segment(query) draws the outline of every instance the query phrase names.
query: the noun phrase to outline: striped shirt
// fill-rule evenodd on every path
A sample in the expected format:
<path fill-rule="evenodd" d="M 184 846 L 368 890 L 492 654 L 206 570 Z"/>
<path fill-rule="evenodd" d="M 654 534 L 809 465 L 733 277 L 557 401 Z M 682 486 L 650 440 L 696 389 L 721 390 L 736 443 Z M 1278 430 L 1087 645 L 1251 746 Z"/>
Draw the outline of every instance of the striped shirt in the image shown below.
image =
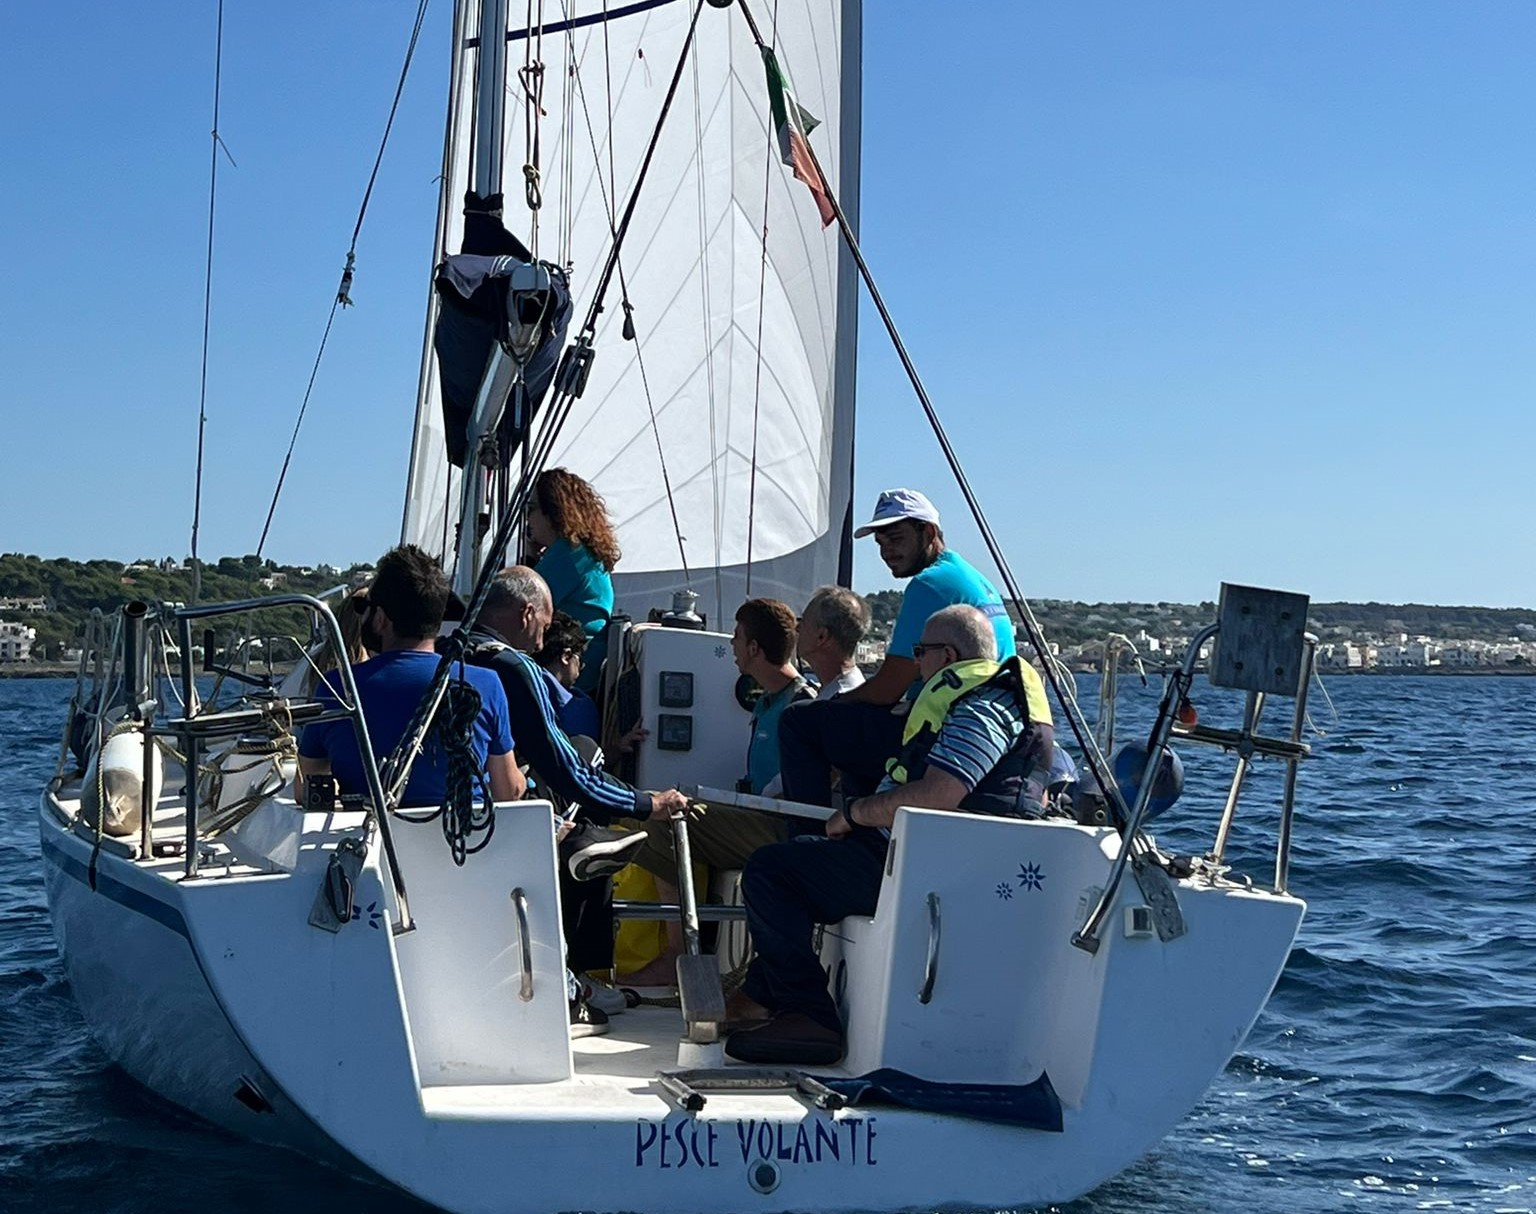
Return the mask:
<path fill-rule="evenodd" d="M 495 671 L 504 687 L 519 759 L 529 764 L 548 790 L 564 801 L 579 805 L 601 823 L 615 817 L 647 818 L 651 810 L 651 794 L 638 790 L 582 760 L 563 729 L 543 671 L 527 655 L 511 647 L 495 648 L 500 639 L 479 630 L 471 633 L 471 641 L 478 646 L 469 652 L 468 661 Z"/>
<path fill-rule="evenodd" d="M 961 781 L 972 792 L 1002 759 L 1023 733 L 1026 722 L 1015 694 L 1006 687 L 985 687 L 958 700 L 943 721 L 933 746 L 926 755 L 926 763 L 943 771 Z M 887 776 L 878 791 L 887 791 L 898 786 Z"/>

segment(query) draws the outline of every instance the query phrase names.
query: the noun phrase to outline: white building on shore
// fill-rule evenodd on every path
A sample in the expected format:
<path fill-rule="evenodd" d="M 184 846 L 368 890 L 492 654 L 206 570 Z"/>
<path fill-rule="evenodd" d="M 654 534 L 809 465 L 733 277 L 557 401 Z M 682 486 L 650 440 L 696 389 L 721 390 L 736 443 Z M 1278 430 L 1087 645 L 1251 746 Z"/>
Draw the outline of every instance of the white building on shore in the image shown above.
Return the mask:
<path fill-rule="evenodd" d="M 32 656 L 32 647 L 36 639 L 36 629 L 16 622 L 0 622 L 0 662 L 29 662 Z"/>

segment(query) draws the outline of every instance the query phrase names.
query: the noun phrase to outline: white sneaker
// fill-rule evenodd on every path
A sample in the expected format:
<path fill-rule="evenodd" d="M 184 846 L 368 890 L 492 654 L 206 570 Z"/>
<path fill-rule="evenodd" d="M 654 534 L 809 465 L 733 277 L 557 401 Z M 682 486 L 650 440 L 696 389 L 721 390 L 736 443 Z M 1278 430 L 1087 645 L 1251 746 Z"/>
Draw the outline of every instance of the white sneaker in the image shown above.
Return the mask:
<path fill-rule="evenodd" d="M 628 1010 L 629 1004 L 625 994 L 617 987 L 602 981 L 589 979 L 584 982 L 583 997 L 592 1006 L 611 1016 L 623 1013 Z"/>

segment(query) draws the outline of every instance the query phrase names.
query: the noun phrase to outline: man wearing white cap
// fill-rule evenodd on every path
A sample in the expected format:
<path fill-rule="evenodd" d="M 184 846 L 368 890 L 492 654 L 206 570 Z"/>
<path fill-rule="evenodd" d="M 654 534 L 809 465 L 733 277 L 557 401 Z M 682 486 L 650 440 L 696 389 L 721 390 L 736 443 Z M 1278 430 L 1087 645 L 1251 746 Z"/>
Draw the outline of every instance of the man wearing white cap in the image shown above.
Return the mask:
<path fill-rule="evenodd" d="M 923 493 L 901 487 L 881 492 L 871 520 L 854 532 L 856 538 L 874 534 L 881 558 L 895 577 L 912 579 L 904 594 L 882 665 L 863 685 L 831 700 L 791 706 L 780 720 L 781 767 L 784 798 L 809 804 L 831 805 L 832 769 L 842 771 L 844 795 L 863 795 L 873 790 L 883 776 L 885 762 L 899 750 L 904 716 L 896 706 L 913 693 L 920 673 L 913 650 L 928 619 L 942 608 L 957 604 L 973 605 L 988 618 L 997 637 L 999 661 L 1015 655 L 1013 627 L 1002 598 L 990 581 L 961 557 L 945 547 L 938 511 Z"/>

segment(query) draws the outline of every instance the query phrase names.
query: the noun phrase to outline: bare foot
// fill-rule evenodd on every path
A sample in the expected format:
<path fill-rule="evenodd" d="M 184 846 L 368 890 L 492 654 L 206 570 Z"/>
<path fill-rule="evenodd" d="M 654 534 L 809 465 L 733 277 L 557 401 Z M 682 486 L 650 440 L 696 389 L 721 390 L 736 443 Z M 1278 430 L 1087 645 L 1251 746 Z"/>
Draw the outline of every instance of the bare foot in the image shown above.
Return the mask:
<path fill-rule="evenodd" d="M 621 986 L 642 987 L 672 987 L 677 985 L 676 966 L 677 956 L 665 953 L 634 973 L 618 975 L 617 984 Z"/>
<path fill-rule="evenodd" d="M 772 1014 L 768 1008 L 754 1000 L 743 991 L 738 989 L 726 1002 L 726 1013 L 728 1021 L 738 1021 L 742 1022 L 768 1020 Z"/>

